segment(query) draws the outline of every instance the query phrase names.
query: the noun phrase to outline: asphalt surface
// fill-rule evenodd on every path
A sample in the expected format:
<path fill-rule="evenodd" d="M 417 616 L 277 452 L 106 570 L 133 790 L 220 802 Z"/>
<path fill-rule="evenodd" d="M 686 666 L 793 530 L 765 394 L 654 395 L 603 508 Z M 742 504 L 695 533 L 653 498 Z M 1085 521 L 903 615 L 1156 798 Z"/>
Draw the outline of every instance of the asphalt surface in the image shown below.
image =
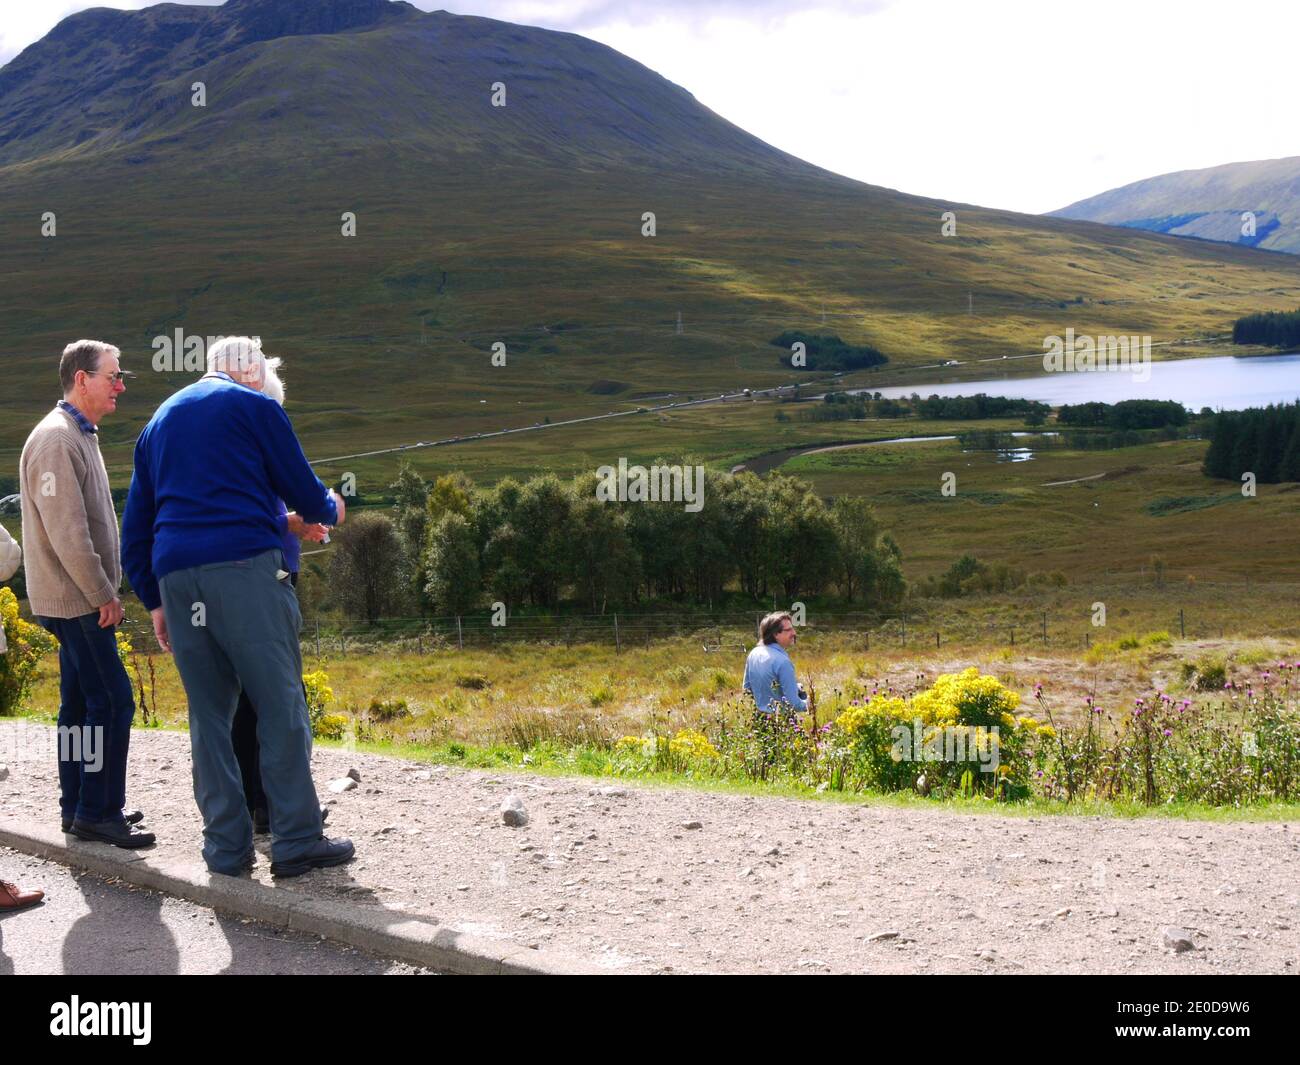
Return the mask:
<path fill-rule="evenodd" d="M 429 973 L 412 965 L 378 957 L 309 935 L 226 914 L 163 894 L 109 880 L 0 847 L 0 877 L 23 888 L 45 890 L 46 897 L 39 905 L 0 917 L 0 974 L 136 975 L 147 974 L 399 975 Z"/>

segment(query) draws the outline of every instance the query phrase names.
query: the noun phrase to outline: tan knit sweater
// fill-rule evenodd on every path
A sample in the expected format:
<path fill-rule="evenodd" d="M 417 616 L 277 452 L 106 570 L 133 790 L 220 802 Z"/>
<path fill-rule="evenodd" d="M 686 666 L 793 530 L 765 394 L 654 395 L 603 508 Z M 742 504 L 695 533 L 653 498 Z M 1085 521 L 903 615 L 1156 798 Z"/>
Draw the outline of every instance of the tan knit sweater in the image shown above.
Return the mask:
<path fill-rule="evenodd" d="M 70 415 L 56 406 L 32 431 L 22 451 L 19 467 L 24 558 L 28 598 L 33 615 L 66 619 L 94 612 L 117 596 L 121 580 L 119 529 L 97 436 L 82 431 Z"/>

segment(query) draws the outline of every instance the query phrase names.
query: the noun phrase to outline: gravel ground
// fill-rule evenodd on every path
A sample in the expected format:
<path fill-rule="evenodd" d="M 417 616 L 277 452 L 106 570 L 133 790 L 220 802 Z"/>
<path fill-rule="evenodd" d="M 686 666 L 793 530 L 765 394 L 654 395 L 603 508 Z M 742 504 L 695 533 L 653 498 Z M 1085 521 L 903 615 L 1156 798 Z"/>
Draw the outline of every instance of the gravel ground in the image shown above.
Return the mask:
<path fill-rule="evenodd" d="M 277 889 L 418 913 L 468 933 L 586 956 L 616 972 L 794 972 L 1291 973 L 1300 971 L 1300 824 L 1016 817 L 704 793 L 582 778 L 556 778 L 432 767 L 394 758 L 321 748 L 312 757 L 318 792 L 331 809 L 329 834 L 352 837 L 359 855 L 352 864 L 279 883 Z M 197 860 L 202 826 L 191 795 L 187 733 L 134 732 L 127 804 L 141 807 L 161 841 L 154 852 Z M 0 790 L 5 815 L 49 821 L 59 816 L 52 729 L 0 722 L 0 757 L 11 769 Z M 508 795 L 519 796 L 529 816 L 523 827 L 504 826 L 499 808 Z M 361 783 L 339 794 L 328 786 L 356 769 Z M 265 836 L 254 877 L 271 883 Z M 1167 946 L 1170 928 L 1186 933 L 1193 949 Z"/>
<path fill-rule="evenodd" d="M 210 908 L 0 847 L 0 878 L 47 893 L 41 904 L 0 916 L 0 975 L 26 974 L 101 975 L 239 974 L 314 975 L 426 974 L 428 970 L 250 919 L 217 913 Z"/>

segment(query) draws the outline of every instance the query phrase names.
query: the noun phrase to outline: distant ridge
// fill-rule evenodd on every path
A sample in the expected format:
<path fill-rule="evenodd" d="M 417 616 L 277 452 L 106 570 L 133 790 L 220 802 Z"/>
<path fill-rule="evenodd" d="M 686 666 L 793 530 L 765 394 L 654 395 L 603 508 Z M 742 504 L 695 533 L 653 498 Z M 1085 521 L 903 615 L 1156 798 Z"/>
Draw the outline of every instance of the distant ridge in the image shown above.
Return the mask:
<path fill-rule="evenodd" d="M 1300 252 L 1300 156 L 1279 159 L 1227 164 L 1205 169 L 1176 172 L 1139 181 L 1074 203 L 1051 213 L 1055 217 L 1079 219 L 1296 254 Z"/>

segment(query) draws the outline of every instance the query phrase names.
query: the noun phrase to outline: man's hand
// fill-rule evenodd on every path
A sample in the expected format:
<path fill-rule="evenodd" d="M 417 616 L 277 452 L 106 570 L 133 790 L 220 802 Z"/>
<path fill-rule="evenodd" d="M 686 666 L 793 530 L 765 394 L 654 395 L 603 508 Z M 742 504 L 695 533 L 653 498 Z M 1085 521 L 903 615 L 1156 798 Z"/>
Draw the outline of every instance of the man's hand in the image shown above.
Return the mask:
<path fill-rule="evenodd" d="M 329 490 L 330 496 L 334 499 L 337 510 L 337 525 L 341 525 L 344 523 L 346 514 L 346 506 L 342 497 L 333 489 Z"/>
<path fill-rule="evenodd" d="M 323 542 L 325 538 L 328 534 L 329 528 L 322 524 L 304 524 L 302 531 L 297 534 L 300 539 L 311 542 Z"/>
<path fill-rule="evenodd" d="M 115 597 L 100 607 L 98 624 L 100 628 L 109 628 L 121 624 L 124 616 L 124 610 L 119 598 Z"/>
<path fill-rule="evenodd" d="M 165 653 L 171 654 L 172 650 L 169 639 L 165 614 L 163 607 L 152 609 L 151 614 L 155 635 L 160 648 Z"/>

